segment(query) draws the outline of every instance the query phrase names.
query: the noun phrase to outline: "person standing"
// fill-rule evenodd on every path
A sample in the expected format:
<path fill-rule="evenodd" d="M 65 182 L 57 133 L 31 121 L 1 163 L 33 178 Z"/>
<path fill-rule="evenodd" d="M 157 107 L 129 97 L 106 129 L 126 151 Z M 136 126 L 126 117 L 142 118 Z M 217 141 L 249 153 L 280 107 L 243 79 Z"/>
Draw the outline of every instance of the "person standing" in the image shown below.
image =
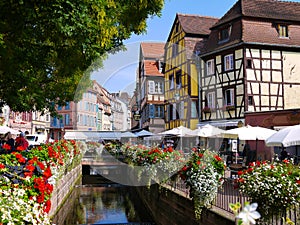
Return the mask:
<path fill-rule="evenodd" d="M 288 158 L 288 154 L 285 148 L 283 148 L 280 154 L 280 160 L 282 161 Z"/>
<path fill-rule="evenodd" d="M 27 150 L 27 149 L 29 145 L 28 141 L 25 139 L 24 134 L 22 131 L 16 139 L 15 142 L 15 149 L 18 150 Z"/>

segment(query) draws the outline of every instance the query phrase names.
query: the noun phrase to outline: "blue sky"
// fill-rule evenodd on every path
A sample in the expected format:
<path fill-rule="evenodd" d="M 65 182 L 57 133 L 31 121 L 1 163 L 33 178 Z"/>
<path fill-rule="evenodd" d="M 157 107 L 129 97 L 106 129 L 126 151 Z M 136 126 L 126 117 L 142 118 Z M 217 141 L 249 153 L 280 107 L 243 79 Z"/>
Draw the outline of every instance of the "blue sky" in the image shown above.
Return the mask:
<path fill-rule="evenodd" d="M 147 20 L 147 33 L 143 35 L 134 35 L 129 39 L 124 42 L 127 48 L 127 52 L 120 52 L 114 55 L 110 55 L 108 59 L 104 63 L 104 67 L 96 72 L 93 73 L 91 78 L 96 80 L 110 92 L 126 91 L 132 93 L 135 87 L 136 69 L 137 69 L 139 52 L 139 44 L 146 41 L 153 42 L 166 42 L 176 15 L 176 13 L 193 14 L 205 16 L 210 16 L 220 18 L 234 5 L 237 0 L 209 0 L 211 1 L 203 0 L 165 0 L 165 4 L 161 17 L 154 17 Z M 299 2 L 300 0 L 293 0 Z"/>

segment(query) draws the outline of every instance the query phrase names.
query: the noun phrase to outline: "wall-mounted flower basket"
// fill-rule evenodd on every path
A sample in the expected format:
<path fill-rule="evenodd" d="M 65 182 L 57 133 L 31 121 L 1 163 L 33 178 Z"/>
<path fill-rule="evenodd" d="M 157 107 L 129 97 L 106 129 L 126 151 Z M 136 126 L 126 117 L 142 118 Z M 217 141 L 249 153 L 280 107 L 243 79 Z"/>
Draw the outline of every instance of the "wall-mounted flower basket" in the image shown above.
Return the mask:
<path fill-rule="evenodd" d="M 208 107 L 206 107 L 202 109 L 203 113 L 211 113 L 212 111 L 212 109 Z"/>

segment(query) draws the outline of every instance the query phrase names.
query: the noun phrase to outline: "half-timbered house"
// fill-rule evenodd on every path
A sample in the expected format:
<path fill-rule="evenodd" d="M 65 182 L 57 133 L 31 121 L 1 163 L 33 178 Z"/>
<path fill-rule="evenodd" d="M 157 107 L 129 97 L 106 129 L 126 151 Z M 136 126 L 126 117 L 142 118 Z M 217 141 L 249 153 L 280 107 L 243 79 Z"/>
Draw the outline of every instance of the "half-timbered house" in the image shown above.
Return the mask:
<path fill-rule="evenodd" d="M 164 69 L 165 87 L 165 117 L 166 121 L 165 125 L 165 129 L 171 129 L 182 125 L 195 130 L 199 121 L 199 114 L 198 110 L 199 106 L 199 86 L 199 70 L 197 70 L 197 56 L 200 52 L 202 41 L 208 38 L 210 32 L 209 28 L 219 20 L 211 17 L 206 17 L 195 15 L 177 14 L 168 37 L 165 47 L 165 65 Z"/>
<path fill-rule="evenodd" d="M 203 52 L 200 54 L 202 98 L 201 104 L 202 112 L 202 123 L 210 121 L 225 126 L 230 122 L 237 126 L 239 122 L 255 125 L 261 125 L 264 117 L 267 121 L 263 124 L 266 128 L 278 125 L 280 121 L 269 122 L 278 113 L 284 114 L 299 111 L 300 105 L 300 78 L 300 3 L 271 0 L 239 0 L 220 20 L 211 27 L 211 32 Z M 285 125 L 291 125 L 299 122 L 300 116 L 295 120 L 285 121 Z M 258 114 L 260 114 L 260 120 L 256 120 Z"/>

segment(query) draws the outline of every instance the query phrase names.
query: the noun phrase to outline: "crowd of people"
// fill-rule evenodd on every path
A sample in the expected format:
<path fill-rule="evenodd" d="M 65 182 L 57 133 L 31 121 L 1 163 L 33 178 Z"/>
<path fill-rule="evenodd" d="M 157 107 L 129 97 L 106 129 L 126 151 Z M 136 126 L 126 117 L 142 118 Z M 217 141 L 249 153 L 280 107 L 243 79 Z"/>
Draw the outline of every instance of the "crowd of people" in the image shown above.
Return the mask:
<path fill-rule="evenodd" d="M 0 143 L 1 149 L 6 149 L 6 151 L 10 151 L 11 152 L 17 150 L 27 150 L 29 146 L 29 144 L 25 137 L 25 136 L 27 133 L 26 132 L 24 133 L 20 131 L 16 138 L 13 138 L 13 134 L 12 136 L 11 132 L 7 132 L 1 139 Z"/>

